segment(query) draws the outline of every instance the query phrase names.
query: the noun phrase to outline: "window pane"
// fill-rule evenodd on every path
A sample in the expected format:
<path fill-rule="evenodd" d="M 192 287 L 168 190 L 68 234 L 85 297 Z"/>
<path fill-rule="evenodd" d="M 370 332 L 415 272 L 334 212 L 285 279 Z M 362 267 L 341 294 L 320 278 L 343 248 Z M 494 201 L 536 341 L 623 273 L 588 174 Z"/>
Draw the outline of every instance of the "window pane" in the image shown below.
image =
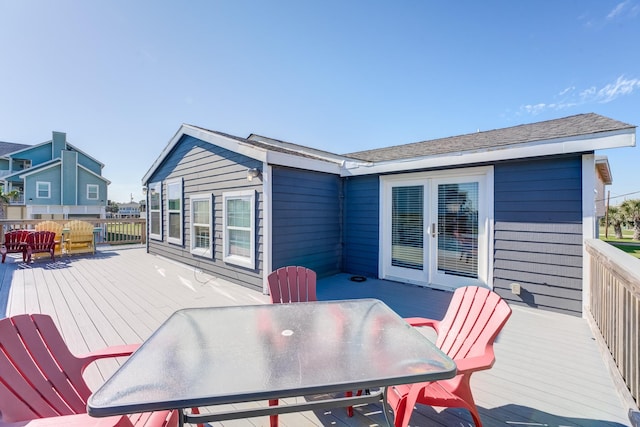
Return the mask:
<path fill-rule="evenodd" d="M 180 210 L 181 206 L 181 183 L 168 184 L 167 188 L 168 210 Z"/>
<path fill-rule="evenodd" d="M 193 209 L 194 223 L 199 224 L 209 224 L 209 200 L 199 200 L 193 202 Z"/>
<path fill-rule="evenodd" d="M 424 223 L 423 213 L 424 207 L 424 186 L 409 186 L 407 187 L 393 187 L 392 192 L 392 265 L 400 267 L 421 270 L 423 269 L 424 259 L 423 237 Z"/>
<path fill-rule="evenodd" d="M 229 230 L 229 255 L 236 255 L 246 257 L 250 257 L 250 231 L 244 230 Z"/>
<path fill-rule="evenodd" d="M 153 234 L 159 235 L 160 233 L 160 212 L 156 211 L 152 212 L 150 212 L 150 233 Z"/>
<path fill-rule="evenodd" d="M 169 237 L 180 239 L 181 235 L 180 231 L 181 229 L 180 218 L 181 217 L 180 213 L 171 212 L 168 216 L 168 222 L 169 220 L 168 229 L 168 233 Z"/>
<path fill-rule="evenodd" d="M 156 192 L 152 192 L 150 198 L 150 210 L 160 210 L 160 194 Z"/>
<path fill-rule="evenodd" d="M 208 249 L 210 246 L 210 232 L 208 226 L 194 226 L 194 248 L 201 248 Z"/>
<path fill-rule="evenodd" d="M 451 275 L 478 278 L 478 217 L 479 185 L 477 181 L 457 184 L 446 184 L 438 186 L 438 224 L 439 228 L 438 241 L 438 270 Z"/>
<path fill-rule="evenodd" d="M 245 199 L 232 199 L 227 201 L 227 226 L 234 227 L 250 227 L 250 201 Z"/>

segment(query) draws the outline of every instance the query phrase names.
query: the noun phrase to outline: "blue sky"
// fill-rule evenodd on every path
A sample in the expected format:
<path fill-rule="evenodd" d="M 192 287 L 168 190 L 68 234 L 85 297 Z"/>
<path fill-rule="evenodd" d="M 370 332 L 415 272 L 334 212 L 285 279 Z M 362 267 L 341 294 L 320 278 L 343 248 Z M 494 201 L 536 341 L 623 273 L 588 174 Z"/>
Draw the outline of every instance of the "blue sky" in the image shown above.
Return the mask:
<path fill-rule="evenodd" d="M 49 140 L 52 130 L 66 132 L 70 142 L 106 164 L 103 173 L 110 181 L 109 198 L 116 201 L 142 200 L 141 178 L 183 122 L 244 137 L 255 133 L 341 154 L 349 152 L 432 139 L 592 112 L 640 126 L 640 0 L 614 1 L 603 0 L 442 2 L 424 1 L 199 1 L 66 1 L 0 0 L 0 141 L 34 144 Z M 609 157 L 614 183 L 610 188 L 612 204 L 640 196 L 639 147 L 602 151 Z"/>

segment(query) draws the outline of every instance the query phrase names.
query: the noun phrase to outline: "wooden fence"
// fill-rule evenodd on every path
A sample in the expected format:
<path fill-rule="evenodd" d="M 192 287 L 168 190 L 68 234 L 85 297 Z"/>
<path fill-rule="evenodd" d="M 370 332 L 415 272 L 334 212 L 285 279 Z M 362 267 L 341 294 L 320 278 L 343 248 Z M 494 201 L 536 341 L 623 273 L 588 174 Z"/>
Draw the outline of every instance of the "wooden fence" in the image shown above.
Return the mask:
<path fill-rule="evenodd" d="M 590 288 L 589 309 L 592 322 L 596 325 L 622 379 L 635 402 L 636 408 L 640 403 L 640 260 L 635 258 L 600 240 L 587 240 L 586 249 L 590 259 Z"/>
<path fill-rule="evenodd" d="M 77 218 L 93 224 L 96 229 L 96 244 L 100 245 L 139 244 L 146 243 L 147 238 L 146 233 L 146 219 L 87 219 Z M 44 220 L 0 220 L 0 241 L 4 241 L 4 232 L 14 229 L 31 229 Z M 52 220 L 63 225 L 70 220 Z"/>

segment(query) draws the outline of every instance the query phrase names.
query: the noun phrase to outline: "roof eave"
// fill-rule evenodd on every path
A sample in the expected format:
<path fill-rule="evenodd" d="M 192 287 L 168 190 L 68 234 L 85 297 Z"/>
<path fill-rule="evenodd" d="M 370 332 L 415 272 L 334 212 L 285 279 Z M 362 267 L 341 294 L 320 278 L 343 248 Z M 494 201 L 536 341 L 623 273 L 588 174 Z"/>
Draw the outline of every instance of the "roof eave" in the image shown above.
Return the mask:
<path fill-rule="evenodd" d="M 400 172 L 407 170 L 462 166 L 469 164 L 487 163 L 506 160 L 574 153 L 587 152 L 604 149 L 627 147 L 635 147 L 635 127 L 626 129 L 565 138 L 499 147 L 474 151 L 459 152 L 379 162 L 358 162 L 348 163 L 341 174 L 347 176 Z"/>

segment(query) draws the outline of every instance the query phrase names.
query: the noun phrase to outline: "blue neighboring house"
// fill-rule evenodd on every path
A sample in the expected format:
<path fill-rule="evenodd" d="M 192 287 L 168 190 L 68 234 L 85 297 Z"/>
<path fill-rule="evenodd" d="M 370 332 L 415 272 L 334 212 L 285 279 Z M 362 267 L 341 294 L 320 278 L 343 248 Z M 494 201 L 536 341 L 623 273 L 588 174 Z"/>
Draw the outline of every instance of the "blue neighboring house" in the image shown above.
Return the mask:
<path fill-rule="evenodd" d="M 101 175 L 104 164 L 67 142 L 65 133 L 53 131 L 51 140 L 35 145 L 0 143 L 0 180 L 6 191 L 16 190 L 21 194 L 16 203 L 24 206 L 24 218 L 30 219 L 104 218 L 107 201 L 107 187 L 111 182 Z"/>
<path fill-rule="evenodd" d="M 244 138 L 185 124 L 179 128 L 145 175 L 142 182 L 147 191 L 148 252 L 179 261 L 226 280 L 266 292 L 266 278 L 270 271 L 285 265 L 302 265 L 315 270 L 320 277 L 344 273 L 444 289 L 476 284 L 492 288 L 510 302 L 580 316 L 588 286 L 583 274 L 586 263 L 583 241 L 597 236 L 598 201 L 604 198 L 604 185 L 612 181 L 606 159 L 595 155 L 596 150 L 635 146 L 635 126 L 591 113 L 513 127 L 340 155 L 257 135 Z M 512 292 L 516 283 L 520 288 L 519 296 Z"/>

